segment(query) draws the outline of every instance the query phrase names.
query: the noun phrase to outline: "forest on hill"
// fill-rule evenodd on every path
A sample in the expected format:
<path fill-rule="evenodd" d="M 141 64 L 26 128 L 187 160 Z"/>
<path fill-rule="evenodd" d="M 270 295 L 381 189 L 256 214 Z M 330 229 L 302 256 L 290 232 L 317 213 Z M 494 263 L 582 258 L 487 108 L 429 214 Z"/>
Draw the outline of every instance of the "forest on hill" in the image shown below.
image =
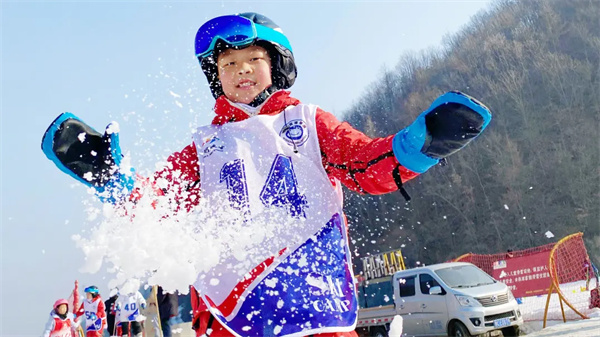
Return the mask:
<path fill-rule="evenodd" d="M 417 262 L 428 264 L 442 262 L 469 252 L 484 254 L 522 249 L 552 242 L 572 233 L 583 232 L 588 253 L 597 266 L 600 259 L 600 85 L 600 2 L 591 0 L 556 1 L 518 1 L 502 0 L 494 3 L 489 10 L 478 14 L 459 33 L 447 37 L 441 48 L 402 56 L 395 69 L 386 69 L 345 114 L 344 119 L 373 138 L 396 133 L 409 124 L 439 95 L 450 90 L 460 90 L 482 101 L 493 112 L 493 120 L 482 136 L 458 153 L 448 158 L 448 165 L 435 167 L 404 185 L 412 199 L 408 204 L 400 193 L 377 196 L 364 196 L 345 192 L 347 214 L 353 248 L 358 257 L 401 247 L 410 267 Z"/>

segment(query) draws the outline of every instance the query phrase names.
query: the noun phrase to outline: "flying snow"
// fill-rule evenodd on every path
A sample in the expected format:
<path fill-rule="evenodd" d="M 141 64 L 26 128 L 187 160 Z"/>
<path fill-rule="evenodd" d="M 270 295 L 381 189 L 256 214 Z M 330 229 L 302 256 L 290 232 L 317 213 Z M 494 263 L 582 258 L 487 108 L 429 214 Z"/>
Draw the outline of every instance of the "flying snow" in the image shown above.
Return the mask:
<path fill-rule="evenodd" d="M 245 276 L 248 271 L 268 257 L 277 255 L 281 247 L 287 246 L 280 238 L 289 226 L 279 221 L 273 221 L 273 216 L 281 220 L 283 210 L 275 210 L 253 215 L 253 225 L 249 226 L 230 205 L 226 192 L 201 198 L 192 212 L 175 212 L 173 198 L 171 194 L 157 198 L 150 187 L 142 189 L 142 198 L 135 203 L 127 203 L 120 207 L 105 204 L 101 207 L 87 207 L 88 221 L 96 220 L 100 222 L 89 234 L 75 235 L 71 237 L 86 256 L 82 272 L 96 273 L 104 266 L 115 277 L 109 281 L 109 287 L 121 287 L 127 281 L 133 279 L 150 284 L 159 284 L 167 291 L 179 290 L 183 294 L 188 292 L 190 284 L 197 284 L 203 288 L 235 284 Z M 228 267 L 226 276 L 221 268 L 218 273 L 213 269 L 216 265 L 225 263 Z M 270 284 L 274 286 L 278 279 L 271 279 Z M 298 237 L 296 241 L 301 242 L 307 239 Z"/>
<path fill-rule="evenodd" d="M 119 124 L 116 122 L 112 122 L 107 126 L 106 131 L 106 133 L 109 134 L 117 133 L 120 131 Z"/>

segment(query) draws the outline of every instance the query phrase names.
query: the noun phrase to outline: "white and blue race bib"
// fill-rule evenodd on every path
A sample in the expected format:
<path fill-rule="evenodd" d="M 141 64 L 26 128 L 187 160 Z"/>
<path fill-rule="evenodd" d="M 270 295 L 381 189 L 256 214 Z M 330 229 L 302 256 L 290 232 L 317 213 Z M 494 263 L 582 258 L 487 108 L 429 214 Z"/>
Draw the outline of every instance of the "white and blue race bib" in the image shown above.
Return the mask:
<path fill-rule="evenodd" d="M 84 307 L 85 321 L 86 327 L 86 331 L 101 331 L 103 322 L 101 318 L 97 316 L 98 304 L 102 301 L 99 299 L 92 301 L 88 300 L 90 299 L 85 299 L 83 303 Z"/>
<path fill-rule="evenodd" d="M 143 296 L 138 292 L 129 294 L 119 294 L 116 302 L 117 306 L 117 316 L 120 322 L 137 321 L 139 316 L 141 316 L 140 311 L 140 306 L 145 303 Z"/>
<path fill-rule="evenodd" d="M 215 316 L 230 332 L 240 336 L 303 336 L 317 333 L 350 331 L 354 329 L 357 315 L 357 307 L 347 235 L 339 191 L 334 188 L 323 167 L 315 124 L 316 105 L 300 105 L 291 107 L 275 116 L 255 116 L 243 121 L 219 126 L 213 125 L 199 128 L 194 136 L 199 159 L 202 197 L 214 202 L 215 218 L 223 217 L 223 226 L 239 226 L 240 235 L 231 238 L 230 247 L 243 247 L 244 258 L 232 251 L 229 256 L 223 256 L 219 264 L 206 273 L 199 275 L 195 285 Z M 220 204 L 227 204 L 236 216 L 234 220 L 219 213 Z"/>

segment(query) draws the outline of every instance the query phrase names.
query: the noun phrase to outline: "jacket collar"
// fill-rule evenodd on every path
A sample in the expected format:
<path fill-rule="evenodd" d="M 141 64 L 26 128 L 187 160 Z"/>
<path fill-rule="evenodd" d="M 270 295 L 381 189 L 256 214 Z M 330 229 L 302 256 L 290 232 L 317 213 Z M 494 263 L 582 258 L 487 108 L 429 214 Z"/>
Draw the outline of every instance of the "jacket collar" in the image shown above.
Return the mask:
<path fill-rule="evenodd" d="M 235 122 L 244 120 L 254 115 L 273 115 L 277 114 L 289 106 L 294 105 L 298 105 L 300 101 L 290 96 L 290 92 L 288 91 L 280 90 L 275 92 L 260 105 L 255 108 L 247 107 L 242 104 L 232 102 L 223 95 L 217 98 L 214 109 L 217 116 L 213 119 L 212 124 L 217 125 L 222 125 L 229 122 Z"/>

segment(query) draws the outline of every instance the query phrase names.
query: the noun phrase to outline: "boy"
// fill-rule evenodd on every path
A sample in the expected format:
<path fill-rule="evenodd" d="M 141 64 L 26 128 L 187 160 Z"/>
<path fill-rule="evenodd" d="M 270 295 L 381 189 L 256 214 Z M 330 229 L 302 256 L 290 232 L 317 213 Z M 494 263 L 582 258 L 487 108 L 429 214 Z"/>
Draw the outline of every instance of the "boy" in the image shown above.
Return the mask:
<path fill-rule="evenodd" d="M 401 185 L 427 170 L 474 139 L 489 123 L 492 115 L 486 107 L 464 94 L 451 92 L 440 97 L 412 124 L 395 135 L 373 140 L 314 105 L 303 104 L 284 90 L 293 85 L 297 72 L 290 44 L 280 28 L 264 16 L 253 12 L 214 18 L 200 28 L 196 37 L 196 53 L 216 101 L 212 125 L 198 128 L 190 145 L 169 157 L 167 168 L 157 173 L 154 180 L 162 180 L 158 194 L 171 195 L 179 210 L 191 211 L 198 203 L 201 189 L 204 198 L 226 193 L 229 205 L 237 211 L 246 228 L 261 230 L 259 218 L 267 215 L 267 223 L 285 224 L 275 243 L 266 239 L 257 245 L 264 247 L 263 254 L 249 254 L 244 262 L 252 266 L 244 270 L 231 270 L 236 261 L 230 256 L 198 279 L 194 286 L 194 323 L 197 335 L 226 336 L 354 336 L 357 308 L 345 219 L 343 215 L 340 183 L 359 193 L 381 194 L 399 190 L 407 197 Z M 72 115 L 61 115 L 49 128 L 42 147 L 48 156 L 64 171 L 97 190 L 102 199 L 111 202 L 136 199 L 131 175 L 119 171 L 120 155 L 117 136 L 114 132 L 98 133 Z M 86 141 L 79 141 L 76 136 L 83 131 Z M 95 159 L 89 156 L 90 151 L 99 154 Z"/>
<path fill-rule="evenodd" d="M 122 331 L 122 336 L 129 336 L 142 337 L 142 326 L 141 321 L 145 320 L 145 317 L 141 314 L 140 309 L 146 309 L 146 302 L 141 293 L 138 290 L 130 289 L 134 291 L 123 294 L 119 292 L 116 304 L 115 324 L 120 324 Z"/>
<path fill-rule="evenodd" d="M 85 329 L 86 337 L 102 337 L 105 325 L 106 313 L 104 303 L 101 298 L 97 286 L 90 286 L 84 289 L 86 297 L 76 314 L 77 318 L 85 314 Z"/>

